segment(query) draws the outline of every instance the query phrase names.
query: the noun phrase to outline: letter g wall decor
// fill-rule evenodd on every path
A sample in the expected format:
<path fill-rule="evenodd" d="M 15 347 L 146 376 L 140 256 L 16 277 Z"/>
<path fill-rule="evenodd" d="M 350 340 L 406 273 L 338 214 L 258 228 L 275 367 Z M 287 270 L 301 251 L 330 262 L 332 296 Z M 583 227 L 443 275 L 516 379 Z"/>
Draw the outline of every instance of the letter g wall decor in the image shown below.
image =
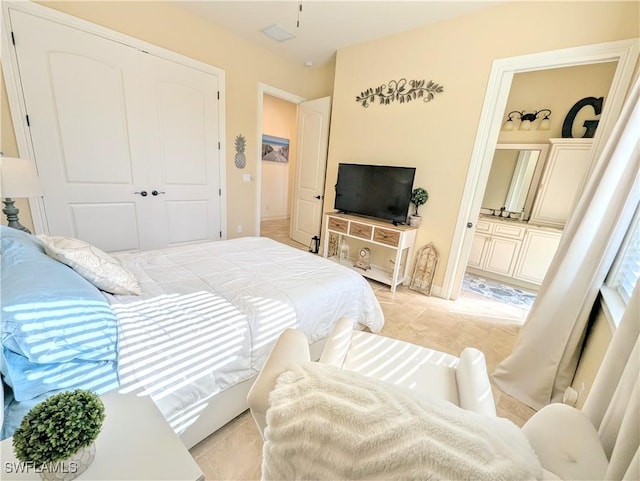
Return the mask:
<path fill-rule="evenodd" d="M 562 128 L 562 138 L 572 138 L 572 128 L 576 117 L 579 111 L 585 107 L 592 106 L 595 114 L 598 115 L 601 113 L 604 98 L 587 97 L 577 101 L 570 110 L 565 118 Z M 586 130 L 582 138 L 592 138 L 600 120 L 585 120 L 583 124 Z"/>
<path fill-rule="evenodd" d="M 432 81 L 420 80 L 413 80 L 407 81 L 405 77 L 397 81 L 391 80 L 388 84 L 382 84 L 375 88 L 369 88 L 356 97 L 356 101 L 360 103 L 366 108 L 371 104 L 375 103 L 376 97 L 379 101 L 380 105 L 388 105 L 396 100 L 400 103 L 406 103 L 421 98 L 426 102 L 433 100 L 435 93 L 443 93 L 443 86 Z"/>

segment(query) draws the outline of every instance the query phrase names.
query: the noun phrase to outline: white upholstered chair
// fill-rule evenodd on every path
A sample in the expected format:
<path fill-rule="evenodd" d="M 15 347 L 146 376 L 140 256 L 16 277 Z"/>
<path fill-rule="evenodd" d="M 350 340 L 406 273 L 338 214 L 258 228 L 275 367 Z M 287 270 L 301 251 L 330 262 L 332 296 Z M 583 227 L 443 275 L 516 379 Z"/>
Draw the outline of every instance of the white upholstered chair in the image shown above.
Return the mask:
<path fill-rule="evenodd" d="M 492 416 L 496 416 L 495 405 L 483 353 L 474 348 L 465 348 L 459 358 L 451 355 L 405 342 L 353 329 L 353 320 L 340 318 L 329 337 L 318 362 L 335 366 L 421 393 L 447 400 L 465 409 Z M 268 405 L 268 397 L 278 376 L 292 362 L 310 361 L 309 344 L 303 333 L 289 328 L 279 338 L 248 395 L 248 405 L 262 435 L 266 424 L 265 418 Z"/>

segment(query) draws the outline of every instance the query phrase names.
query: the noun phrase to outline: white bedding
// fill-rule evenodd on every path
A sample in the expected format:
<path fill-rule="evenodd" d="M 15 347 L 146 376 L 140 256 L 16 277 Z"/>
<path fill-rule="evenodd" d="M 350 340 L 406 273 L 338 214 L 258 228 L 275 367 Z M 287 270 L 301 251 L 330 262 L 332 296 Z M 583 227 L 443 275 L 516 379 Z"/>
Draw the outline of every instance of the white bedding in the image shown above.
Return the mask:
<path fill-rule="evenodd" d="M 384 324 L 382 311 L 367 281 L 360 275 L 331 261 L 265 238 L 242 238 L 231 240 L 181 246 L 151 251 L 115 255 L 137 278 L 143 290 L 142 296 L 109 296 L 109 300 L 120 321 L 119 344 L 119 372 L 122 391 L 143 391 L 151 395 L 178 434 L 188 426 L 213 395 L 257 373 L 281 331 L 289 327 L 302 330 L 312 343 L 327 336 L 338 317 L 349 317 L 377 332 Z"/>

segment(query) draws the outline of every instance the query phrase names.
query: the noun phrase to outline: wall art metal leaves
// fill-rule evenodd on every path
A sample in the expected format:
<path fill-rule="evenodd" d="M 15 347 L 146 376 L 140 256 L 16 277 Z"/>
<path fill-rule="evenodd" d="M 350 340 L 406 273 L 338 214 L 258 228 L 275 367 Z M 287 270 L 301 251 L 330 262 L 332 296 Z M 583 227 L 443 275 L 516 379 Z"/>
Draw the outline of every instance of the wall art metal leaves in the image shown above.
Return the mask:
<path fill-rule="evenodd" d="M 360 103 L 366 108 L 375 103 L 377 98 L 380 105 L 388 105 L 393 102 L 397 101 L 402 104 L 410 102 L 414 100 L 421 99 L 425 102 L 430 102 L 434 97 L 436 93 L 442 93 L 444 89 L 442 85 L 437 84 L 432 81 L 420 80 L 408 80 L 403 78 L 397 81 L 391 80 L 388 84 L 383 84 L 375 88 L 369 88 L 356 97 L 356 101 Z"/>

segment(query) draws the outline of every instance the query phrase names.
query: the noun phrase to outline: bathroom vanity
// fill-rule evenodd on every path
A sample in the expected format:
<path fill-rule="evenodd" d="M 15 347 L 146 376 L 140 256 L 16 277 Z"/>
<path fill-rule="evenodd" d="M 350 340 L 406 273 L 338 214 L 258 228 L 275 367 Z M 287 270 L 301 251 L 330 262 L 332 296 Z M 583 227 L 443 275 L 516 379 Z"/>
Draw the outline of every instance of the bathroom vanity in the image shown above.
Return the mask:
<path fill-rule="evenodd" d="M 481 215 L 477 223 L 468 263 L 467 270 L 478 275 L 493 278 L 514 285 L 536 290 L 542 282 L 559 244 L 562 233 L 560 229 L 532 224 L 515 219 L 510 219 L 489 215 Z"/>

